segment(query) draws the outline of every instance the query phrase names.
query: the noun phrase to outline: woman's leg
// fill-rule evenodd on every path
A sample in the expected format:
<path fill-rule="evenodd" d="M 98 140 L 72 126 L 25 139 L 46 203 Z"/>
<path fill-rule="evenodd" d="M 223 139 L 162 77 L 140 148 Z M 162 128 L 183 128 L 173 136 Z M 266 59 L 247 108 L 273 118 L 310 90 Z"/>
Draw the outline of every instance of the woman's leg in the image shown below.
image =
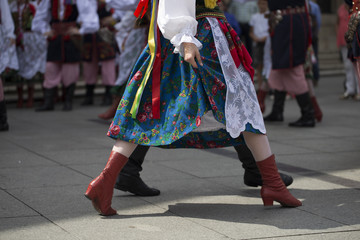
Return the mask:
<path fill-rule="evenodd" d="M 92 181 L 89 185 L 85 194 L 86 197 L 91 200 L 94 207 L 100 214 L 106 216 L 115 215 L 116 211 L 111 207 L 111 202 L 113 195 L 113 191 L 116 180 L 120 172 L 127 162 L 129 157 L 135 149 L 137 145 L 127 142 L 121 140 L 117 140 L 113 148 L 107 163 L 104 169 L 99 176 Z"/>
<path fill-rule="evenodd" d="M 280 176 L 275 162 L 275 158 L 271 151 L 270 145 L 268 139 L 266 135 L 252 133 L 250 132 L 243 132 L 244 137 L 247 145 L 251 151 L 255 159 L 257 165 L 262 176 L 263 184 L 261 191 L 261 195 L 263 202 L 265 206 L 269 206 L 273 205 L 273 201 L 279 202 L 282 206 L 289 207 L 297 207 L 303 204 L 289 193 Z"/>

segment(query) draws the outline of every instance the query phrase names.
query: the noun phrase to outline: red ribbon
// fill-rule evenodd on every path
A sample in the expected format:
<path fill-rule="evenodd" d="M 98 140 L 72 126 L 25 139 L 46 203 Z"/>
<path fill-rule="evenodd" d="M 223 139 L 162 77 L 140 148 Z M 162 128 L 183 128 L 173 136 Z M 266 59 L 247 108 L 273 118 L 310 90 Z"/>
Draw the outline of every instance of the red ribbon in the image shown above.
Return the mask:
<path fill-rule="evenodd" d="M 152 72 L 152 109 L 153 119 L 160 119 L 160 95 L 161 75 L 161 51 L 160 36 L 160 32 L 158 27 L 157 29 L 157 41 L 156 55 L 154 64 Z"/>
<path fill-rule="evenodd" d="M 140 1 L 134 13 L 135 17 L 139 18 L 141 11 L 142 13 L 141 18 L 143 18 L 143 17 L 147 11 L 148 9 L 149 4 L 149 0 L 140 0 Z"/>
<path fill-rule="evenodd" d="M 230 33 L 230 40 L 227 36 L 228 41 L 232 41 L 234 45 L 234 48 L 230 49 L 230 52 L 235 63 L 236 67 L 239 67 L 241 63 L 245 69 L 250 75 L 252 80 L 255 72 L 252 66 L 251 67 L 252 59 L 250 55 L 243 44 L 239 43 L 239 38 L 237 34 L 234 29 L 232 29 L 230 25 L 229 27 L 224 23 L 223 23 L 218 19 L 219 24 L 226 37 L 228 32 L 229 35 Z M 229 43 L 229 45 L 233 45 L 230 42 Z"/>

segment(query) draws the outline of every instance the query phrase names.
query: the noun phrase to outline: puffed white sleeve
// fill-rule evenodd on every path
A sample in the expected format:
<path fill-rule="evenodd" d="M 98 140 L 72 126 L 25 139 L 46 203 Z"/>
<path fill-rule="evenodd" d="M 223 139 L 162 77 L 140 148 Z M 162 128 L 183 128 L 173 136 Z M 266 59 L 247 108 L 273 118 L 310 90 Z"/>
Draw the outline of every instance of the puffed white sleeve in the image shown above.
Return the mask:
<path fill-rule="evenodd" d="M 36 12 L 34 18 L 32 22 L 32 31 L 37 32 L 43 34 L 50 31 L 51 29 L 49 24 L 51 19 L 51 14 L 50 9 L 51 5 L 50 4 L 50 0 L 42 0 L 38 6 L 36 10 Z"/>
<path fill-rule="evenodd" d="M 11 14 L 10 9 L 8 3 L 9 2 L 5 0 L 5 1 L 2 0 L 0 4 L 1 16 L 1 23 L 2 23 L 0 27 L 2 27 L 2 30 L 4 34 L 7 38 L 11 38 L 13 39 L 15 38 L 14 29 L 14 23 Z"/>
<path fill-rule="evenodd" d="M 79 29 L 80 34 L 84 34 L 93 33 L 97 32 L 99 29 L 99 18 L 97 12 L 97 1 L 95 0 L 78 0 L 76 2 L 79 12 L 79 16 L 78 20 L 81 24 L 80 31 Z"/>
<path fill-rule="evenodd" d="M 196 0 L 160 0 L 159 4 L 158 15 L 158 20 L 157 20 L 159 28 L 165 38 L 171 41 L 175 48 L 174 53 L 180 53 L 183 57 L 183 50 L 182 43 L 186 42 L 189 43 L 194 43 L 199 49 L 203 48 L 201 42 L 194 37 L 197 32 L 197 27 L 198 23 L 196 19 Z"/>

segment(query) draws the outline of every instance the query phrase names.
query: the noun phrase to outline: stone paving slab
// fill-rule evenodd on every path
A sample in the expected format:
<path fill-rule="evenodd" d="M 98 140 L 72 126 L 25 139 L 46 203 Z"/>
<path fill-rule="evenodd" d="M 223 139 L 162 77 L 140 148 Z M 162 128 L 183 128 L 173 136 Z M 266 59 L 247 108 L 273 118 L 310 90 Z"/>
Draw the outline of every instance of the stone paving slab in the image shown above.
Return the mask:
<path fill-rule="evenodd" d="M 337 97 L 343 92 L 339 85 L 342 80 L 338 78 L 328 78 L 318 88 L 319 101 L 324 111 L 324 119 L 316 128 L 296 129 L 287 127 L 288 122 L 295 120 L 300 116 L 294 99 L 286 100 L 285 121 L 279 124 L 266 124 L 273 151 L 276 155 L 279 169 L 293 176 L 295 181 L 288 189 L 304 202 L 304 206 L 293 209 L 282 208 L 277 204 L 270 208 L 263 208 L 259 188 L 249 188 L 242 183 L 243 171 L 234 148 L 204 150 L 184 149 L 169 150 L 156 148 L 150 148 L 143 166 L 142 177 L 148 184 L 161 189 L 161 195 L 154 197 L 137 197 L 115 189 L 112 206 L 118 211 L 118 215 L 108 218 L 99 216 L 94 210 L 90 202 L 83 195 L 90 180 L 99 174 L 106 163 L 113 141 L 105 135 L 110 122 L 98 120 L 96 115 L 107 109 L 97 106 L 86 108 L 80 106 L 80 99 L 76 99 L 73 112 L 62 112 L 59 104 L 53 113 L 36 113 L 31 109 L 16 109 L 14 104 L 8 106 L 10 132 L 0 133 L 0 240 L 45 239 L 65 240 L 120 239 L 178 240 L 259 239 L 321 239 L 343 239 L 360 240 L 360 188 L 360 148 L 359 101 L 339 101 Z M 271 107 L 271 100 L 267 99 L 267 112 Z"/>

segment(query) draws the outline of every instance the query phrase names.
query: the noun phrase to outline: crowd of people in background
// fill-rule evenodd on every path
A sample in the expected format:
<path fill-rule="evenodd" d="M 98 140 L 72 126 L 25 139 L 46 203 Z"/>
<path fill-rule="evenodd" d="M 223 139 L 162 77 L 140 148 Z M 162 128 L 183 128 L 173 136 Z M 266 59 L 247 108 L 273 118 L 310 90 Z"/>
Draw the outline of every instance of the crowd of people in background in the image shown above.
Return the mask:
<path fill-rule="evenodd" d="M 84 0 L 80 1 L 70 0 L 1 0 L 0 63 L 0 130 L 5 131 L 9 129 L 7 122 L 3 85 L 16 85 L 18 97 L 17 108 L 24 107 L 24 88 L 27 93 L 26 107 L 31 108 L 34 104 L 34 85 L 41 82 L 44 95 L 41 106 L 37 107 L 35 111 L 53 111 L 57 101 L 64 101 L 63 111 L 71 111 L 76 84 L 82 74 L 86 91 L 82 106 L 94 105 L 94 95 L 101 68 L 101 80 L 105 90 L 101 105 L 110 107 L 104 113 L 98 114 L 100 118 L 108 120 L 114 116 L 129 76 L 137 58 L 146 44 L 149 24 L 149 19 L 143 18 L 141 23 L 137 22 L 133 12 L 136 6 L 127 6 L 126 1 L 106 0 Z M 310 41 L 305 50 L 296 57 L 295 62 L 304 57 L 305 61 L 288 67 L 272 60 L 280 57 L 274 56 L 278 43 L 271 42 L 275 35 L 281 36 L 280 32 L 273 29 L 288 13 L 277 14 L 275 9 L 270 6 L 278 1 L 258 0 L 222 0 L 219 4 L 229 23 L 242 40 L 253 60 L 253 66 L 256 71 L 256 83 L 258 99 L 262 112 L 265 112 L 265 98 L 270 93 L 275 98 L 271 113 L 264 119 L 269 122 L 283 121 L 284 102 L 287 96 L 296 98 L 301 111 L 301 118 L 289 126 L 302 127 L 314 127 L 316 121 L 321 122 L 323 115 L 315 96 L 315 88 L 319 81 L 319 32 L 321 25 L 321 10 L 316 1 L 307 1 L 306 8 L 298 9 L 311 19 L 310 32 L 304 32 L 302 37 L 304 41 Z M 346 74 L 345 89 L 341 99 L 360 99 L 358 72 L 355 60 L 348 57 L 348 46 L 344 37 L 348 27 L 350 5 L 343 3 L 338 10 L 337 35 L 337 44 L 342 57 Z M 292 77 L 296 83 L 306 79 L 306 84 L 288 86 L 279 80 Z M 287 72 L 282 69 L 295 67 L 292 72 Z M 296 78 L 294 74 L 298 76 L 302 70 L 301 79 Z"/>

